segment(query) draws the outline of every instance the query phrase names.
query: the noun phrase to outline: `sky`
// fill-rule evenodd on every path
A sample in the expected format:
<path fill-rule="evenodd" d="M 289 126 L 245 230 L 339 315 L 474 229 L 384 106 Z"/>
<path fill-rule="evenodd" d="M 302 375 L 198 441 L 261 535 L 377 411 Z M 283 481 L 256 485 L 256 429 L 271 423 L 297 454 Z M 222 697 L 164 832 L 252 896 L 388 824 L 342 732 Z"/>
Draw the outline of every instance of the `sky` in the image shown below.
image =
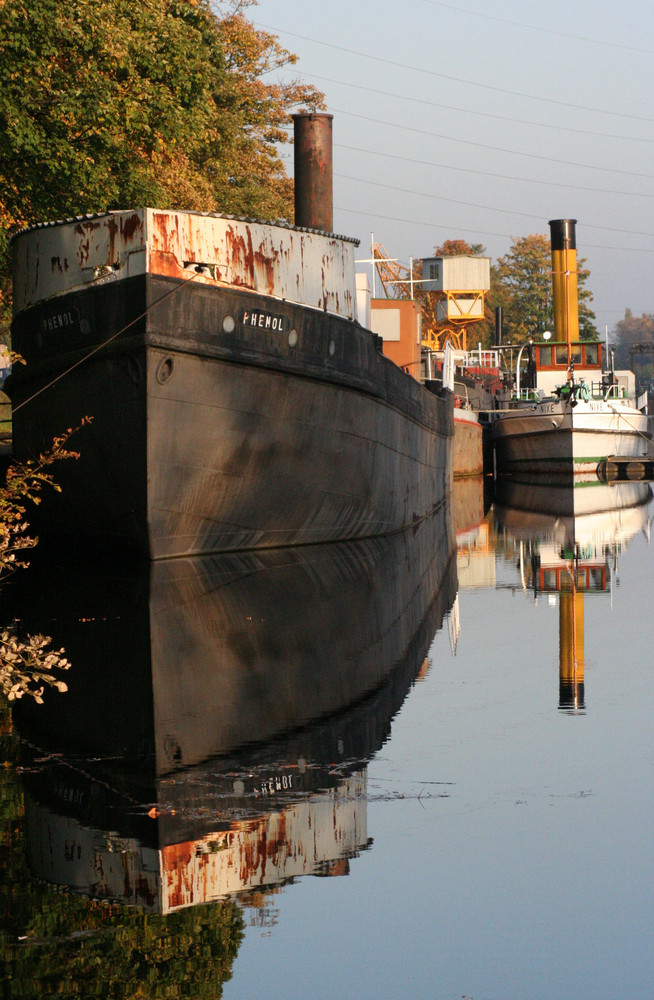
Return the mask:
<path fill-rule="evenodd" d="M 261 0 L 246 13 L 257 27 L 275 34 L 282 46 L 299 57 L 296 64 L 281 71 L 283 80 L 301 79 L 325 93 L 327 112 L 333 114 L 334 232 L 360 239 L 357 260 L 370 258 L 371 233 L 400 264 L 432 255 L 435 246 L 450 238 L 483 245 L 494 262 L 509 251 L 514 238 L 537 233 L 549 236 L 549 219 L 576 218 L 577 252 L 591 272 L 588 282 L 599 335 L 611 330 L 629 308 L 636 316 L 654 312 L 654 13 L 649 4 L 590 0 L 535 2 L 528 0 L 497 0 L 493 5 L 476 0 L 320 0 Z M 289 174 L 293 172 L 292 147 L 283 150 Z"/>

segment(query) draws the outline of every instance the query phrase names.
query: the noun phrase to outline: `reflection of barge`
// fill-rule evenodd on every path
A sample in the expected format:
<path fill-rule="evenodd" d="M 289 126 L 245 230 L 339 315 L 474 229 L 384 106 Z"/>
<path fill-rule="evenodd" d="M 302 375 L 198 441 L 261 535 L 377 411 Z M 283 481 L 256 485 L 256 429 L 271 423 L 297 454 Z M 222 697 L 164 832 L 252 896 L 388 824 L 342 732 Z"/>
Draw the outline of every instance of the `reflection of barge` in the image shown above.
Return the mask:
<path fill-rule="evenodd" d="M 453 433 L 451 398 L 435 397 L 381 354 L 373 334 L 358 324 L 354 264 L 355 241 L 318 231 L 197 213 L 147 209 L 107 213 L 29 229 L 15 236 L 13 345 L 28 362 L 12 378 L 14 450 L 20 460 L 39 453 L 55 436 L 90 414 L 94 422 L 79 435 L 80 460 L 57 467 L 63 494 L 48 496 L 34 518 L 41 533 L 136 549 L 151 558 L 227 550 L 293 545 L 383 535 L 414 523 L 437 506 L 449 487 L 449 439 Z M 296 227 L 326 224 L 298 214 Z M 309 129 L 330 116 L 301 117 Z"/>
<path fill-rule="evenodd" d="M 90 740 L 101 755 L 141 760 L 140 745 L 151 747 L 156 757 L 148 766 L 159 776 L 245 745 L 270 740 L 280 733 L 342 710 L 378 687 L 401 658 L 427 614 L 456 546 L 445 502 L 415 529 L 382 538 L 332 545 L 161 561 L 130 574 L 114 563 L 87 570 L 34 564 L 12 587 L 17 603 L 12 612 L 30 633 L 52 634 L 55 649 L 62 645 L 75 668 L 67 674 L 68 694 L 50 698 L 47 713 L 23 700 L 19 711 L 30 716 L 44 738 L 50 730 L 71 752 L 84 752 Z"/>
<path fill-rule="evenodd" d="M 67 677 L 69 693 L 49 696 L 45 709 L 21 701 L 15 712 L 22 737 L 40 746 L 26 774 L 26 819 L 31 865 L 44 879 L 163 912 L 311 873 L 338 874 L 347 870 L 347 860 L 368 845 L 366 763 L 387 738 L 390 722 L 422 668 L 432 638 L 454 598 L 457 583 L 453 533 L 445 504 L 415 531 L 354 543 L 156 563 L 136 578 L 99 571 L 95 581 L 63 575 L 58 582 L 44 566 L 43 587 L 26 579 L 25 599 L 14 609 L 29 629 L 48 627 L 55 644 L 64 644 L 74 665 Z"/>

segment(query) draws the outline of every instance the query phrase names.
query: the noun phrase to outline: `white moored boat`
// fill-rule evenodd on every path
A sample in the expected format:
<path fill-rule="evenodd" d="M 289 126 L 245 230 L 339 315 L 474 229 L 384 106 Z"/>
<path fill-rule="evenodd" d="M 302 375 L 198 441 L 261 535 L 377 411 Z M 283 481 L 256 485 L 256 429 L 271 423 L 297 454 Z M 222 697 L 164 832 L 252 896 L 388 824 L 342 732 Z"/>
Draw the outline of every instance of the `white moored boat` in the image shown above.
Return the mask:
<path fill-rule="evenodd" d="M 633 374 L 609 372 L 603 358 L 602 344 L 578 340 L 578 317 L 574 220 L 551 221 L 553 285 L 556 341 L 525 344 L 518 355 L 515 398 L 510 408 L 494 422 L 493 431 L 497 466 L 501 473 L 544 473 L 564 476 L 594 473 L 602 461 L 609 457 L 639 458 L 648 452 L 647 414 L 638 407 Z M 520 361 L 527 347 L 527 387 L 521 386 Z"/>

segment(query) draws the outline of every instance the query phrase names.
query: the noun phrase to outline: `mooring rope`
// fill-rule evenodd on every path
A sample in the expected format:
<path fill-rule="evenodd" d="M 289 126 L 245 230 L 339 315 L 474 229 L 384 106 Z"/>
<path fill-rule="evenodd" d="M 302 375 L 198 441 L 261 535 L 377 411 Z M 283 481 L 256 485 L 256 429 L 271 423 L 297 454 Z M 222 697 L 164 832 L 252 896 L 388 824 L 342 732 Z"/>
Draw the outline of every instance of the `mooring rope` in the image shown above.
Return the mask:
<path fill-rule="evenodd" d="M 143 312 L 103 342 L 95 347 L 84 356 L 64 371 L 43 386 L 29 397 L 12 409 L 14 413 L 18 411 L 80 366 L 137 323 L 146 317 L 151 310 L 164 300 L 184 287 L 186 283 L 193 281 L 200 272 L 196 272 L 162 295 Z"/>
<path fill-rule="evenodd" d="M 608 403 L 610 410 L 617 416 L 623 419 L 634 432 L 645 439 L 649 444 L 651 440 L 651 434 L 642 432 L 639 428 L 634 426 L 630 421 L 625 414 L 619 411 L 612 405 Z"/>
<path fill-rule="evenodd" d="M 36 755 L 27 768 L 24 764 L 19 765 L 23 772 L 35 773 L 50 763 L 55 763 L 86 779 L 116 795 L 120 796 L 135 807 L 143 805 L 139 800 L 124 790 L 117 787 L 93 774 L 80 765 L 76 765 L 72 760 L 65 758 L 62 752 L 47 750 L 19 734 L 20 742 Z M 111 755 L 104 758 L 109 760 L 116 759 L 116 755 Z"/>

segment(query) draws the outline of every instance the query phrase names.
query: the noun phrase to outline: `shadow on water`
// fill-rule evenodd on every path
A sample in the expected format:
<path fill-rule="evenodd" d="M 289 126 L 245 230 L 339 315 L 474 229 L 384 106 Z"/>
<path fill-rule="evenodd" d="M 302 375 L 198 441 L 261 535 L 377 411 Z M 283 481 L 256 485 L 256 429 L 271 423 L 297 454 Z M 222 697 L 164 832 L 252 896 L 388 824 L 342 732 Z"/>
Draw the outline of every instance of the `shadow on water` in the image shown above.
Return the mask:
<path fill-rule="evenodd" d="M 391 721 L 422 668 L 432 639 L 457 594 L 455 543 L 449 508 L 446 504 L 411 531 L 381 539 L 335 545 L 158 562 L 128 573 L 121 566 L 36 565 L 11 588 L 15 614 L 27 632 L 46 631 L 72 662 L 66 695 L 51 694 L 43 707 L 21 702 L 14 711 L 23 743 L 27 853 L 32 871 L 48 882 L 163 913 L 263 887 L 277 886 L 303 874 L 345 874 L 350 859 L 368 846 L 366 763 L 388 737 Z"/>

